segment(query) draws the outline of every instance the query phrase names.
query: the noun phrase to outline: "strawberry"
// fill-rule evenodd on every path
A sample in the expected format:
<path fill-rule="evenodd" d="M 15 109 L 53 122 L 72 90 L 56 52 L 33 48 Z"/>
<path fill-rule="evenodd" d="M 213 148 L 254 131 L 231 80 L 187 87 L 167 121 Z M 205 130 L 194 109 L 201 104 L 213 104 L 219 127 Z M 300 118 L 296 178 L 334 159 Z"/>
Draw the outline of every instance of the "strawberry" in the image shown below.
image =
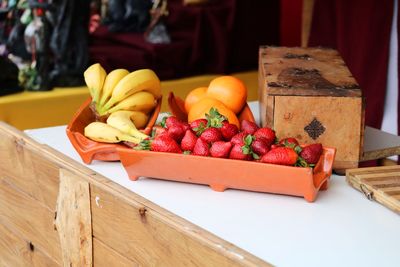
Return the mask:
<path fill-rule="evenodd" d="M 260 157 L 261 157 L 269 151 L 268 144 L 265 140 L 266 139 L 260 138 L 262 139 L 254 139 L 256 140 L 252 141 L 251 146 L 252 151 L 258 155 Z"/>
<path fill-rule="evenodd" d="M 193 149 L 196 143 L 197 139 L 198 139 L 196 135 L 193 131 L 189 129 L 190 130 L 186 130 L 185 134 L 182 139 L 181 142 L 181 149 L 185 151 L 193 151 Z"/>
<path fill-rule="evenodd" d="M 179 123 L 174 123 L 176 124 L 171 124 L 167 129 L 168 135 L 172 138 L 177 142 L 179 143 L 182 139 L 185 134 L 185 130 L 183 126 Z"/>
<path fill-rule="evenodd" d="M 255 131 L 254 135 L 256 139 L 264 139 L 264 140 L 269 148 L 273 143 L 274 143 L 276 138 L 275 131 L 270 128 L 266 127 L 262 127 L 264 128 L 259 128 L 259 129 Z"/>
<path fill-rule="evenodd" d="M 192 155 L 207 156 L 209 156 L 210 152 L 209 151 L 209 147 L 208 143 L 204 140 L 200 138 L 198 138 L 192 152 Z"/>
<path fill-rule="evenodd" d="M 241 125 L 241 130 L 247 134 L 249 134 L 253 135 L 259 128 L 256 123 L 246 120 L 242 120 Z"/>
<path fill-rule="evenodd" d="M 225 121 L 222 122 L 222 127 L 220 128 L 221 132 L 222 135 L 225 140 L 230 141 L 234 135 L 236 135 L 239 131 L 238 127 L 234 124 L 232 124 L 225 120 Z"/>
<path fill-rule="evenodd" d="M 217 128 L 212 127 L 204 130 L 204 131 L 200 136 L 200 138 L 206 141 L 206 142 L 211 144 L 211 143 L 222 140 L 222 136 L 221 131 Z"/>
<path fill-rule="evenodd" d="M 213 143 L 210 149 L 210 153 L 212 157 L 223 158 L 227 158 L 229 155 L 231 150 L 232 144 L 229 142 L 221 141 L 217 141 Z"/>
<path fill-rule="evenodd" d="M 161 126 L 157 125 L 153 126 L 153 127 L 151 135 L 153 138 L 163 134 L 167 134 L 167 130 Z"/>
<path fill-rule="evenodd" d="M 182 151 L 177 142 L 168 135 L 167 134 L 163 134 L 156 137 L 152 140 L 145 140 L 141 142 L 138 149 L 146 149 L 149 147 L 151 151 L 163 152 L 178 153 L 182 153 Z"/>
<path fill-rule="evenodd" d="M 247 151 L 244 152 L 243 149 L 244 146 L 238 144 L 234 144 L 230 152 L 229 157 L 230 159 L 247 160 L 251 160 L 252 158 L 251 154 L 246 154 Z"/>
<path fill-rule="evenodd" d="M 311 144 L 304 147 L 300 153 L 300 156 L 309 164 L 316 164 L 318 161 L 322 153 L 323 149 L 321 144 L 319 143 L 315 143 L 317 144 Z"/>
<path fill-rule="evenodd" d="M 299 145 L 299 143 L 296 138 L 290 137 L 282 139 L 279 142 L 280 145 L 294 147 Z"/>
<path fill-rule="evenodd" d="M 181 122 L 177 117 L 173 116 L 170 116 L 166 118 L 165 121 L 165 128 L 169 128 L 174 125 L 180 124 Z"/>
<path fill-rule="evenodd" d="M 298 155 L 292 148 L 286 147 L 278 147 L 271 150 L 264 155 L 261 159 L 262 162 L 283 165 L 294 166 L 296 163 L 298 159 Z"/>
<path fill-rule="evenodd" d="M 243 146 L 244 144 L 244 138 L 248 135 L 244 132 L 240 132 L 238 133 L 231 138 L 230 142 L 233 144 L 237 144 Z"/>
<path fill-rule="evenodd" d="M 207 119 L 202 118 L 200 119 L 195 120 L 190 123 L 190 128 L 199 135 L 207 128 Z"/>

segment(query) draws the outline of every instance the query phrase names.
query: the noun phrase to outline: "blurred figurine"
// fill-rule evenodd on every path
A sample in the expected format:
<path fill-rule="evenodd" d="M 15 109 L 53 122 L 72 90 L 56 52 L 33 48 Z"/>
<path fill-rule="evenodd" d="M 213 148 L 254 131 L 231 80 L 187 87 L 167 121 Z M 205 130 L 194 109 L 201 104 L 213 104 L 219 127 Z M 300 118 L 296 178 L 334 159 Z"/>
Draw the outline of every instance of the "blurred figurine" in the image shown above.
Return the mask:
<path fill-rule="evenodd" d="M 164 17 L 168 15 L 167 4 L 167 0 L 154 0 L 153 6 L 150 12 L 151 16 L 151 20 L 150 24 L 146 30 L 145 34 L 145 38 L 148 42 L 158 44 L 169 44 L 171 41 L 169 34 L 168 34 L 166 26 L 164 22 Z"/>
<path fill-rule="evenodd" d="M 109 31 L 114 32 L 144 32 L 146 28 L 150 22 L 150 16 L 149 11 L 152 5 L 150 0 L 109 0 L 107 14 L 106 18 L 104 22 L 108 27 Z"/>

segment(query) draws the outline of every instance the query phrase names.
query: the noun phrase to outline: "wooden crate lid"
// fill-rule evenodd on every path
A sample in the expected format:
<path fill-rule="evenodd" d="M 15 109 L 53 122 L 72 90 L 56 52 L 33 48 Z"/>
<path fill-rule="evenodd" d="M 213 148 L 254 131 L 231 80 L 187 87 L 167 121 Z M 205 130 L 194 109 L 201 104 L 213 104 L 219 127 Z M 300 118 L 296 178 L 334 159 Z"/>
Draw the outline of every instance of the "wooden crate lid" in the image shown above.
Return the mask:
<path fill-rule="evenodd" d="M 356 189 L 364 193 L 367 198 L 378 202 L 400 214 L 400 165 L 393 165 L 395 166 L 371 167 L 367 168 L 349 169 L 346 173 L 347 182 Z"/>
<path fill-rule="evenodd" d="M 343 60 L 337 51 L 333 49 L 323 48 L 276 47 L 266 46 L 261 46 L 259 52 L 260 75 L 264 78 L 265 83 L 264 87 L 269 95 L 286 95 L 309 96 L 327 96 L 350 97 L 361 97 L 362 93 L 357 82 L 350 72 Z"/>

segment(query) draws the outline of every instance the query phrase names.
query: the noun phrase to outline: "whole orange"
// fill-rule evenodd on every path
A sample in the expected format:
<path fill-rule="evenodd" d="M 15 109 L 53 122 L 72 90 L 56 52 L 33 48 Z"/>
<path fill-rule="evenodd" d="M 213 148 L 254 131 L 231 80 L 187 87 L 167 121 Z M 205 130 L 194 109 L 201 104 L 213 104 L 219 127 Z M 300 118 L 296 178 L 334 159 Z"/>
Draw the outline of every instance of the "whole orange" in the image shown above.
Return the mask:
<path fill-rule="evenodd" d="M 207 97 L 205 97 L 199 101 L 192 106 L 188 114 L 188 121 L 189 123 L 197 119 L 203 118 L 207 117 L 204 115 L 209 112 L 212 107 L 216 108 L 219 112 L 219 113 L 227 118 L 229 122 L 236 125 L 240 128 L 240 124 L 238 119 L 235 113 L 224 105 L 222 102 L 216 99 L 211 98 Z"/>
<path fill-rule="evenodd" d="M 190 109 L 195 103 L 196 103 L 207 95 L 206 94 L 207 87 L 199 87 L 189 92 L 185 99 L 185 109 L 188 114 Z"/>
<path fill-rule="evenodd" d="M 224 105 L 230 109 L 236 114 L 242 109 L 246 102 L 247 98 L 247 89 L 242 81 L 232 76 L 221 76 L 212 80 L 210 83 L 206 93 L 208 97 L 214 98 L 222 102 Z"/>

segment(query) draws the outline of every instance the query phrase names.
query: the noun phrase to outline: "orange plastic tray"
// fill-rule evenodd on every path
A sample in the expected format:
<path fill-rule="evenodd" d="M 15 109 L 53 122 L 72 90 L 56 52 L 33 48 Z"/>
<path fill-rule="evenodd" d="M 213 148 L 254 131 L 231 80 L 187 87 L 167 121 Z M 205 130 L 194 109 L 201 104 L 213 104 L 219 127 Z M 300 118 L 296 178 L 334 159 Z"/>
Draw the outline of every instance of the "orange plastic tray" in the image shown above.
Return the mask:
<path fill-rule="evenodd" d="M 93 141 L 84 136 L 84 129 L 87 125 L 95 120 L 95 116 L 90 108 L 91 98 L 88 98 L 77 111 L 68 125 L 66 131 L 68 137 L 71 143 L 80 156 L 83 161 L 88 164 L 92 162 L 92 160 L 111 161 L 119 161 L 119 156 L 116 150 L 119 147 L 127 147 L 120 144 L 110 144 Z M 142 131 L 147 134 L 150 134 L 159 114 L 162 100 L 160 99 L 146 126 Z"/>
<path fill-rule="evenodd" d="M 214 191 L 223 191 L 228 188 L 247 190 L 252 191 L 273 193 L 304 197 L 307 201 L 312 202 L 316 199 L 319 190 L 326 190 L 328 187 L 328 182 L 332 172 L 332 165 L 334 160 L 336 149 L 332 148 L 324 147 L 323 154 L 314 169 L 310 168 L 294 167 L 246 161 L 206 157 L 159 152 L 143 151 L 138 151 L 124 147 L 118 147 L 117 150 L 121 161 L 130 179 L 135 180 L 142 176 L 174 181 L 209 185 Z M 154 166 L 163 166 L 159 168 L 154 168 Z"/>

